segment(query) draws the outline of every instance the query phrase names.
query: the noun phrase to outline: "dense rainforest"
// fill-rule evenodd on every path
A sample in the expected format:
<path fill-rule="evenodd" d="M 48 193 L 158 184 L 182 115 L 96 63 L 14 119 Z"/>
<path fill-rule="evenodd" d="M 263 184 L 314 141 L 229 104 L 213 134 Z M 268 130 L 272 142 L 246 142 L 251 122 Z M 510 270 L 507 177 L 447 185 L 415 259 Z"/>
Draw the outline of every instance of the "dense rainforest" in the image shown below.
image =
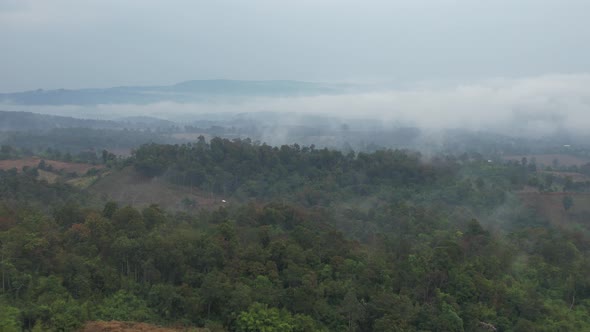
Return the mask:
<path fill-rule="evenodd" d="M 183 145 L 147 144 L 139 147 L 127 158 L 97 157 L 96 163 L 105 163 L 104 176 L 132 168 L 147 181 L 159 180 L 205 192 L 221 202 L 214 207 L 193 206 L 184 210 L 167 210 L 155 204 L 129 207 L 60 181 L 52 183 L 38 177 L 38 167 L 0 171 L 0 331 L 74 331 L 90 320 L 140 321 L 169 326 L 227 331 L 590 331 L 590 239 L 584 215 L 569 224 L 557 224 L 538 210 L 524 204 L 517 194 L 524 189 L 585 191 L 585 185 L 539 173 L 531 162 L 497 162 L 476 154 L 423 156 L 416 152 L 403 150 L 383 150 L 355 153 L 295 145 L 275 147 L 247 140 L 203 139 Z M 561 213 L 568 214 L 576 200 L 565 198 Z M 3 148 L 8 158 L 19 150 Z"/>

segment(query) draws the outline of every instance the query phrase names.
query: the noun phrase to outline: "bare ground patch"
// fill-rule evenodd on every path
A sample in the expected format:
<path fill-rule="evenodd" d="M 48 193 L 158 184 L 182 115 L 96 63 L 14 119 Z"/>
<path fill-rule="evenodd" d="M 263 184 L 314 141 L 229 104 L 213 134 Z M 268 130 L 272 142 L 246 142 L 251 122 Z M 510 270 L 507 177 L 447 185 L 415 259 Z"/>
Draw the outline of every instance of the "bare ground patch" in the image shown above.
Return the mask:
<path fill-rule="evenodd" d="M 124 205 L 145 206 L 152 204 L 157 204 L 167 209 L 180 210 L 185 210 L 195 208 L 214 208 L 223 205 L 223 198 L 210 193 L 205 192 L 196 187 L 188 187 L 171 184 L 163 179 L 157 178 L 150 178 L 143 176 L 130 167 L 121 170 L 112 172 L 101 178 L 89 188 L 90 191 Z"/>
<path fill-rule="evenodd" d="M 182 332 L 209 332 L 209 329 L 199 328 L 185 328 L 187 327 L 171 328 L 159 327 L 154 325 L 143 323 L 126 322 L 116 321 L 95 321 L 86 323 L 84 327 L 79 332 Z"/>

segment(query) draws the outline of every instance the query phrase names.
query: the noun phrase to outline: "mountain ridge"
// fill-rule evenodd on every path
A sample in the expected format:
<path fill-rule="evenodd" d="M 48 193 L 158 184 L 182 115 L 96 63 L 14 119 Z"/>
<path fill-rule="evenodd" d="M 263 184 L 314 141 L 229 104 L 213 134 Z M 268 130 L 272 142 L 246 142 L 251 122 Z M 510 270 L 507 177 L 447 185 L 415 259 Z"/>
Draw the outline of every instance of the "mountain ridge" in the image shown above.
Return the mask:
<path fill-rule="evenodd" d="M 41 89 L 9 93 L 0 93 L 0 103 L 23 105 L 87 105 L 110 104 L 144 104 L 168 101 L 181 103 L 205 101 L 222 98 L 276 97 L 309 96 L 328 94 L 340 94 L 350 90 L 354 86 L 347 84 L 323 83 L 289 80 L 241 80 L 214 79 L 210 80 L 189 80 L 170 85 L 138 86 L 124 86 L 101 88 L 61 89 L 46 90 Z"/>

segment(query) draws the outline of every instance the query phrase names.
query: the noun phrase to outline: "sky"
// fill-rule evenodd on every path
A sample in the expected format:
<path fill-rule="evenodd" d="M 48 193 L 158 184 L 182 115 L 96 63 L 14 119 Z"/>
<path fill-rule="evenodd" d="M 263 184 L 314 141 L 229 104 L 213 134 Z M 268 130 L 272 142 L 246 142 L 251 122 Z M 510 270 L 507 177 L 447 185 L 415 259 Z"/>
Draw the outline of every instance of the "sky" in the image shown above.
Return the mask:
<path fill-rule="evenodd" d="M 462 82 L 585 75 L 590 71 L 590 0 L 503 0 L 485 1 L 463 0 L 209 0 L 83 0 L 0 0 L 0 93 L 37 89 L 100 87 L 128 85 L 165 85 L 187 80 L 219 78 L 253 80 L 285 79 L 333 82 L 381 82 L 397 84 L 414 84 L 425 81 Z"/>

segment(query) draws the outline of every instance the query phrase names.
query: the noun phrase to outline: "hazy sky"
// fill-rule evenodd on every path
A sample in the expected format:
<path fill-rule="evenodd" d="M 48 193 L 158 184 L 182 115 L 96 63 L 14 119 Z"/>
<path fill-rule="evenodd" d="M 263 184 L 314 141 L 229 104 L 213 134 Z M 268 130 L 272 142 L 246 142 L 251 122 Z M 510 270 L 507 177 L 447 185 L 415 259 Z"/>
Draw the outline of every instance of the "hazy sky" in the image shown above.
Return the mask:
<path fill-rule="evenodd" d="M 70 88 L 130 85 L 168 84 L 191 79 L 227 78 L 232 79 L 290 79 L 320 81 L 370 81 L 411 82 L 436 79 L 460 81 L 496 78 L 513 78 L 544 75 L 590 73 L 590 1 L 586 0 L 357 0 L 209 0 L 160 0 L 0 0 L 0 91 L 5 92 L 40 88 Z"/>

